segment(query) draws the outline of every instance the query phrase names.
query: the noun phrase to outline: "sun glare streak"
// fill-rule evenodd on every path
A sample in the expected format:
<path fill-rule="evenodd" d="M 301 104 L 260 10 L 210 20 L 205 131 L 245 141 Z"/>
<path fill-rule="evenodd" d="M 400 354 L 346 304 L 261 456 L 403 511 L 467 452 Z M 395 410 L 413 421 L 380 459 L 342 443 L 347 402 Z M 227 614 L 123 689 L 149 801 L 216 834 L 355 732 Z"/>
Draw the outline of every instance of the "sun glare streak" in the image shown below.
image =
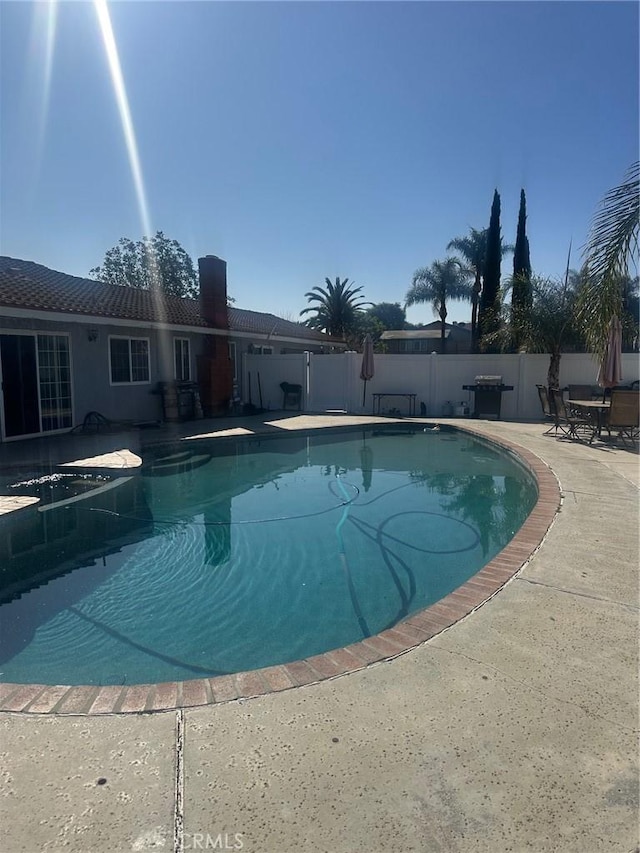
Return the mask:
<path fill-rule="evenodd" d="M 141 165 L 132 117 L 113 30 L 106 0 L 94 0 L 94 6 L 98 19 L 124 134 L 139 210 L 144 236 L 152 237 L 151 220 L 148 207 Z M 158 334 L 160 369 L 161 375 L 169 376 L 173 374 L 171 344 L 167 329 L 161 329 Z M 166 310 L 162 299 L 155 298 L 155 303 L 161 325 L 166 324 Z M 158 264 L 154 253 L 150 252 L 153 279 L 158 281 Z"/>
<path fill-rule="evenodd" d="M 132 174 L 143 228 L 143 233 L 151 236 L 151 225 L 137 143 L 125 85 L 109 12 L 106 0 L 94 0 L 94 7 L 97 14 L 110 72 L 115 95 L 120 115 Z"/>
<path fill-rule="evenodd" d="M 57 0 L 49 0 L 46 12 L 45 39 L 44 71 L 43 80 L 42 103 L 42 123 L 45 124 L 48 115 L 54 54 L 55 40 L 57 21 Z"/>
<path fill-rule="evenodd" d="M 42 84 L 40 96 L 40 107 L 38 113 L 37 147 L 38 151 L 38 163 L 40 161 L 44 143 L 44 139 L 49 112 L 51 87 L 57 20 L 57 0 L 49 0 L 45 7 L 36 7 L 35 14 L 39 16 L 42 22 L 42 14 L 46 16 L 41 24 L 38 24 L 38 29 L 44 31 L 42 40 L 44 44 L 43 69 Z"/>
<path fill-rule="evenodd" d="M 28 188 L 28 195 L 32 204 L 36 202 L 45 146 L 45 139 L 50 109 L 51 87 L 58 11 L 57 0 L 50 0 L 45 5 L 39 4 L 34 5 L 29 53 L 30 60 L 29 66 L 34 76 L 31 83 L 34 99 L 37 105 L 33 115 L 34 128 L 33 137 L 33 161 Z M 25 105 L 31 103 L 31 95 L 24 98 Z M 42 74 L 40 79 L 40 69 Z"/>

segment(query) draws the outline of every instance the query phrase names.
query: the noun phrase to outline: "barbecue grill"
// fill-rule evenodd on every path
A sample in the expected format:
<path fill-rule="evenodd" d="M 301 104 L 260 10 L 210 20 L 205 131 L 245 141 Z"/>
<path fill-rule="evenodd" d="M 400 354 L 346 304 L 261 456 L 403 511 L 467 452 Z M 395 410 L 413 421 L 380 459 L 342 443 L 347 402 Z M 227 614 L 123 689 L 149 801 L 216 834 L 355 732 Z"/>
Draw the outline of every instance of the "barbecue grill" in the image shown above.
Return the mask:
<path fill-rule="evenodd" d="M 502 376 L 488 375 L 475 376 L 474 385 L 463 385 L 463 390 L 473 391 L 475 396 L 475 405 L 473 417 L 491 420 L 500 420 L 501 400 L 502 392 L 514 390 L 514 386 L 505 385 L 502 381 Z"/>

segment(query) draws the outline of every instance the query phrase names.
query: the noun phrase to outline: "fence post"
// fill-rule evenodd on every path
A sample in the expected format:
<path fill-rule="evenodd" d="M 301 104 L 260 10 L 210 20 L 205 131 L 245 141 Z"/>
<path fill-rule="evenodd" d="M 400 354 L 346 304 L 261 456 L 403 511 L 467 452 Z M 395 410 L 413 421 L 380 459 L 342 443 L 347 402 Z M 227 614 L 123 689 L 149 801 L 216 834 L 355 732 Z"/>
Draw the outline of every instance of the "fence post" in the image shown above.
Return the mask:
<path fill-rule="evenodd" d="M 357 369 L 357 363 L 358 353 L 354 351 L 349 350 L 344 353 L 346 361 L 345 360 L 346 369 L 345 406 L 347 413 L 353 413 L 359 411 L 360 408 L 357 404 L 357 395 L 355 389 L 356 384 L 355 380 Z"/>
<path fill-rule="evenodd" d="M 517 396 L 516 401 L 516 419 L 522 419 L 525 408 L 525 402 L 527 393 L 526 384 L 527 371 L 526 368 L 526 356 L 524 352 L 519 353 L 518 368 Z"/>
<path fill-rule="evenodd" d="M 310 387 L 311 361 L 312 355 L 311 351 L 306 351 L 302 354 L 303 362 L 303 397 L 302 408 L 304 412 L 308 412 L 308 407 L 311 390 Z"/>
<path fill-rule="evenodd" d="M 437 361 L 437 354 L 434 350 L 429 357 L 429 389 L 427 415 L 430 417 L 438 417 L 438 414 L 435 410 L 437 395 L 438 366 Z"/>

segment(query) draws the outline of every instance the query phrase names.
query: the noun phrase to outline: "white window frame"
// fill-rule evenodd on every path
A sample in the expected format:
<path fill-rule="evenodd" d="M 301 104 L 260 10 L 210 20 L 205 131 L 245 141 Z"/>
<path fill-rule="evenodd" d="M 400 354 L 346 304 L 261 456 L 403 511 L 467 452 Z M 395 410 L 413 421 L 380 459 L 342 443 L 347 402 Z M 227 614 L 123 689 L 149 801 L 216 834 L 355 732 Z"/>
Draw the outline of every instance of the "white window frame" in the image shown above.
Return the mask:
<path fill-rule="evenodd" d="M 187 337 L 173 337 L 173 352 L 174 374 L 174 379 L 177 381 L 191 381 L 192 376 L 191 361 L 191 350 L 190 339 Z M 181 344 L 181 352 L 180 364 L 182 367 L 184 353 L 182 349 L 186 342 L 188 359 L 187 360 L 188 376 L 179 376 L 177 369 L 177 350 L 178 344 Z"/>
<path fill-rule="evenodd" d="M 109 380 L 111 386 L 119 387 L 138 386 L 151 384 L 151 355 L 150 338 L 146 337 L 126 335 L 109 335 L 108 340 L 109 344 L 108 349 L 108 360 Z M 148 379 L 144 380 L 114 381 L 112 374 L 111 351 L 111 341 L 115 339 L 129 341 L 129 370 L 130 376 L 132 376 L 131 341 L 146 341 L 147 345 L 147 365 Z"/>
<path fill-rule="evenodd" d="M 262 355 L 273 355 L 273 346 L 254 345 L 253 350 L 253 354 Z"/>
<path fill-rule="evenodd" d="M 237 363 L 237 347 L 235 341 L 229 341 L 228 344 L 229 359 L 230 359 L 233 365 L 233 371 L 232 380 L 235 384 L 238 378 Z"/>

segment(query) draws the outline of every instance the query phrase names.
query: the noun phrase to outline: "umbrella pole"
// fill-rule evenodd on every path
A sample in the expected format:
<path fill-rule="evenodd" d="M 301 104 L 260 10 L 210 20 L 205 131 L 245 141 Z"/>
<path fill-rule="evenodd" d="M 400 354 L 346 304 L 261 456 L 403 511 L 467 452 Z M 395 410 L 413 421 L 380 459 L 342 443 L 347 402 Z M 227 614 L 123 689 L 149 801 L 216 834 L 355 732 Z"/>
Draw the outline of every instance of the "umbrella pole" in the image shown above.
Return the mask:
<path fill-rule="evenodd" d="M 362 406 L 364 409 L 365 404 L 366 392 L 366 386 L 367 380 L 364 380 L 363 389 L 363 395 Z"/>

